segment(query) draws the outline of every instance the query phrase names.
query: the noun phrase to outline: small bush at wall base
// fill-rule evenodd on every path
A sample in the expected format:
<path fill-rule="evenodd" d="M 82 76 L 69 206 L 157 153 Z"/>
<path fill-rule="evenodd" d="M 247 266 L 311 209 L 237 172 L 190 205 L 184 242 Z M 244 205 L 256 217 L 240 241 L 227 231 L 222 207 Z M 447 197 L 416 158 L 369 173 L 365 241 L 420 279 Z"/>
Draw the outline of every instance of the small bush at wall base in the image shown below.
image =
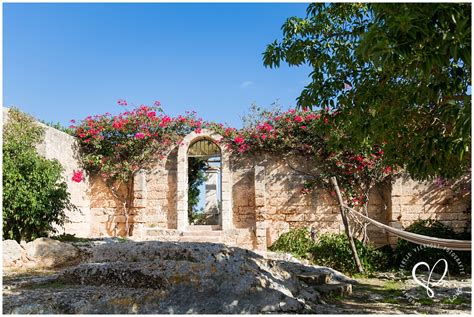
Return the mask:
<path fill-rule="evenodd" d="M 403 261 L 403 266 L 409 270 L 417 263 L 421 261 L 428 263 L 431 267 L 440 259 L 445 259 L 448 263 L 449 273 L 454 274 L 462 273 L 460 265 L 456 260 L 456 256 L 461 262 L 463 271 L 470 274 L 471 268 L 471 252 L 463 251 L 452 251 L 427 247 L 422 248 L 418 245 L 401 239 L 399 239 L 394 252 L 396 266 L 401 266 Z M 406 231 L 433 237 L 449 239 L 470 240 L 470 234 L 465 232 L 460 234 L 455 233 L 453 229 L 445 225 L 438 221 L 429 219 L 430 220 L 421 220 L 414 223 L 405 229 Z M 442 266 L 437 266 L 436 270 L 438 269 L 443 270 Z"/>
<path fill-rule="evenodd" d="M 278 251 L 290 253 L 296 257 L 301 258 L 308 258 L 309 253 L 316 243 L 311 239 L 309 231 L 307 228 L 302 228 L 300 229 L 293 229 L 286 233 L 282 234 L 279 238 L 269 249 L 272 251 Z"/>
<path fill-rule="evenodd" d="M 35 145 L 41 141 L 44 132 L 42 128 L 35 124 L 32 118 L 15 109 L 9 109 L 8 120 L 3 129 L 3 239 L 24 240 L 28 241 L 45 236 L 54 231 L 54 225 L 62 225 L 65 220 L 65 209 L 75 209 L 70 203 L 70 196 L 67 190 L 67 186 L 61 177 L 62 167 L 58 161 L 45 159 L 37 154 Z"/>
<path fill-rule="evenodd" d="M 309 259 L 317 265 L 327 266 L 347 273 L 353 273 L 357 272 L 352 255 L 349 243 L 345 234 L 321 234 L 316 242 L 311 239 L 308 229 L 303 228 L 301 229 L 295 229 L 281 235 L 277 241 L 270 247 L 270 250 L 292 253 L 295 257 Z M 391 251 L 378 250 L 371 246 L 365 246 L 362 242 L 355 240 L 357 251 L 362 264 L 367 272 L 391 269 L 392 261 Z"/>
<path fill-rule="evenodd" d="M 342 234 L 322 234 L 319 238 L 315 245 L 311 250 L 312 261 L 316 264 L 330 267 L 346 273 L 353 273 L 357 272 L 357 269 L 353 259 L 351 249 L 346 235 Z M 389 269 L 392 261 L 390 257 L 390 253 L 383 252 L 370 245 L 365 245 L 360 241 L 355 239 L 356 248 L 361 262 L 366 272 L 383 271 Z"/>

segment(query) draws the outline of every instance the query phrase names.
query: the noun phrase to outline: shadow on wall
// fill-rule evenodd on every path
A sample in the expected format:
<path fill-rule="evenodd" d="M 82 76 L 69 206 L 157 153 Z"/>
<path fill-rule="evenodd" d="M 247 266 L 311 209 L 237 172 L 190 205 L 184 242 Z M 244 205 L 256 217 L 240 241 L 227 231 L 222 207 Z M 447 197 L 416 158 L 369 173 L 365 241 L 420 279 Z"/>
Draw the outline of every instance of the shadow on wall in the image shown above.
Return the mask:
<path fill-rule="evenodd" d="M 168 155 L 165 165 L 165 169 L 168 171 L 167 182 L 168 187 L 167 192 L 167 206 L 163 208 L 167 209 L 161 212 L 166 212 L 167 216 L 167 229 L 177 229 L 177 160 L 178 146 Z"/>
<path fill-rule="evenodd" d="M 421 197 L 425 204 L 435 204 L 441 207 L 445 206 L 449 206 L 461 202 L 465 203 L 471 201 L 471 174 L 467 174 L 460 179 L 454 180 L 447 181 L 449 180 L 438 179 L 434 181 L 426 188 L 421 191 Z M 468 205 L 470 206 L 470 202 Z"/>

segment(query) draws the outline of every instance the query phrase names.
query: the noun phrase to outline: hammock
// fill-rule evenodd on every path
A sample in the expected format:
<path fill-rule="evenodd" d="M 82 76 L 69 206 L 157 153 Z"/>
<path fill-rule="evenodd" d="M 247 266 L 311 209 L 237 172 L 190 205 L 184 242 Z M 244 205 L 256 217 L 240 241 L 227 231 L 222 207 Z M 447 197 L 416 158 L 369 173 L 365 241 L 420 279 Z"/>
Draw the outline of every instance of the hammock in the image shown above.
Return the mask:
<path fill-rule="evenodd" d="M 356 215 L 366 220 L 374 225 L 395 235 L 405 240 L 418 244 L 440 249 L 448 249 L 462 251 L 470 251 L 472 246 L 472 241 L 461 240 L 445 239 L 426 236 L 405 231 L 397 229 L 381 223 L 370 218 L 349 207 L 346 205 L 341 205 L 345 208 Z"/>

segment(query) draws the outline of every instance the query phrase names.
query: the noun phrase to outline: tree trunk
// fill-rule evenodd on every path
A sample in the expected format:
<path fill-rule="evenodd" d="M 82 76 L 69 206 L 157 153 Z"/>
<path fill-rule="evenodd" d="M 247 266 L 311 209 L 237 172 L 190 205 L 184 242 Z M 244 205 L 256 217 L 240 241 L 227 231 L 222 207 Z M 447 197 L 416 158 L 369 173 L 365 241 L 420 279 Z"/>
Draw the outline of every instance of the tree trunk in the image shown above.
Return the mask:
<path fill-rule="evenodd" d="M 364 272 L 362 265 L 358 256 L 356 248 L 351 231 L 349 225 L 345 212 L 343 200 L 335 177 L 331 177 L 331 182 L 333 185 L 335 189 L 339 203 L 340 207 L 340 211 L 346 234 L 348 238 L 350 245 L 353 257 L 357 268 L 360 273 Z"/>

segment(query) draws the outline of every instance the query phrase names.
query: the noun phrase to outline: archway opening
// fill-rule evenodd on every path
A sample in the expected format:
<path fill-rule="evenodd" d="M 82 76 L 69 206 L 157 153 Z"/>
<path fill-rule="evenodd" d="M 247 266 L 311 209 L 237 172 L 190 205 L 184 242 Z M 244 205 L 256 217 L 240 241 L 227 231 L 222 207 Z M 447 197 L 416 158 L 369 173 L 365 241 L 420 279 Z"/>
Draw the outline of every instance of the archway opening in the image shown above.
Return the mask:
<path fill-rule="evenodd" d="M 212 141 L 207 139 L 201 139 L 194 142 L 189 146 L 187 155 L 188 159 L 188 210 L 188 221 L 189 225 L 221 225 L 222 221 L 222 157 L 220 147 Z"/>

